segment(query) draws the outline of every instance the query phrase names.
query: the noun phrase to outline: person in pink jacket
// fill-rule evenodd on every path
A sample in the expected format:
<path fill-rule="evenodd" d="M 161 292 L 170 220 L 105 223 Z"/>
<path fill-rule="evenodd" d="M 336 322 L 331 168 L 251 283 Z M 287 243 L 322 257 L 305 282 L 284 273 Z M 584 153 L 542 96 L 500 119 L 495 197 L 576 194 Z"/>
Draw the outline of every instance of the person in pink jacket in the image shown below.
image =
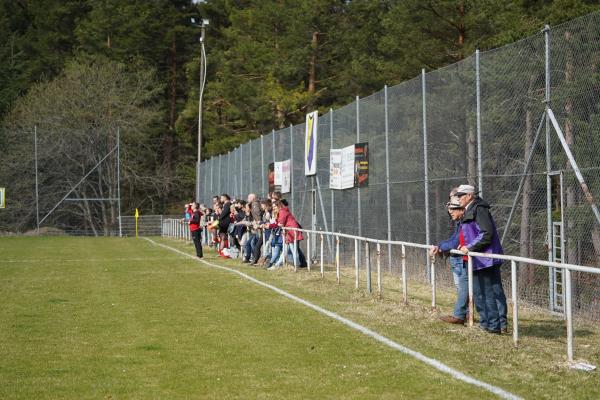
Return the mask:
<path fill-rule="evenodd" d="M 300 242 L 303 238 L 302 232 L 287 230 L 285 236 L 285 242 L 288 246 L 288 255 L 291 256 L 292 260 L 297 259 L 297 266 L 302 268 L 308 266 L 304 255 L 300 247 Z M 276 226 L 284 228 L 302 228 L 289 209 L 281 200 L 277 200 L 273 205 L 273 210 L 277 215 Z M 293 253 L 296 247 L 298 250 L 298 254 Z M 279 265 L 283 258 L 276 263 Z"/>

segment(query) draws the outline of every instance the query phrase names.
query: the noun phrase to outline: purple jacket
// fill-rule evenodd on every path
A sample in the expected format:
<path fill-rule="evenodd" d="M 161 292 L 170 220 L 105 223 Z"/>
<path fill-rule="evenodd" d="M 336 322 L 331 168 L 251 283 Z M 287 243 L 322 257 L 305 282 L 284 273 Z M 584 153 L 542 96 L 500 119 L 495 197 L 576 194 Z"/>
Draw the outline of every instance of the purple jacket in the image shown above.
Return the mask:
<path fill-rule="evenodd" d="M 499 238 L 495 224 L 489 210 L 490 206 L 480 198 L 475 198 L 473 202 L 467 209 L 461 225 L 461 228 L 466 247 L 471 251 L 492 254 L 503 254 L 503 250 Z M 473 270 L 479 270 L 493 266 L 502 264 L 502 260 L 480 257 L 473 257 Z"/>

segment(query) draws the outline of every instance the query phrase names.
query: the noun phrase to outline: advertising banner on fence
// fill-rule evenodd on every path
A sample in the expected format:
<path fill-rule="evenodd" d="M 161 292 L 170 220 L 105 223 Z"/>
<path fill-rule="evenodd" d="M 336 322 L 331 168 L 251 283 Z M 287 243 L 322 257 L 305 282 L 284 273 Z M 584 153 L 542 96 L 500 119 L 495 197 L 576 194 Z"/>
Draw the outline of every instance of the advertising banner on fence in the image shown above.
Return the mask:
<path fill-rule="evenodd" d="M 306 115 L 305 134 L 305 154 L 304 158 L 305 172 L 305 176 L 315 175 L 316 171 L 317 151 L 318 111 L 314 111 Z"/>
<path fill-rule="evenodd" d="M 354 187 L 355 155 L 355 146 L 351 145 L 341 149 L 330 149 L 330 189 L 345 189 Z"/>
<path fill-rule="evenodd" d="M 281 162 L 281 176 L 280 180 L 281 184 L 281 193 L 283 194 L 291 192 L 291 160 L 286 160 Z"/>
<path fill-rule="evenodd" d="M 368 142 L 354 144 L 355 154 L 354 179 L 354 187 L 364 187 L 368 186 L 369 167 L 368 146 Z"/>
<path fill-rule="evenodd" d="M 268 174 L 269 192 L 278 191 L 282 193 L 287 193 L 291 192 L 291 160 L 287 160 L 279 162 L 271 163 L 269 165 Z"/>

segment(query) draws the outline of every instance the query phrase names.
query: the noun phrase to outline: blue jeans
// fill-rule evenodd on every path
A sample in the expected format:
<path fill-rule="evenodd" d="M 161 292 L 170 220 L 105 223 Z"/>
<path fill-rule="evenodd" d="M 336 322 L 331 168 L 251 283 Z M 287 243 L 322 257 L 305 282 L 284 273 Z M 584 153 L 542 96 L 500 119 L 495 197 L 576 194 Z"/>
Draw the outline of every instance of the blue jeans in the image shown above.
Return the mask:
<path fill-rule="evenodd" d="M 293 266 L 294 262 L 294 258 L 296 261 L 296 266 L 302 268 L 307 267 L 307 262 L 302 250 L 300 246 L 300 241 L 296 241 L 296 246 L 292 243 L 288 244 L 288 259 Z M 297 248 L 297 250 L 298 254 L 296 256 L 295 252 L 295 248 Z"/>
<path fill-rule="evenodd" d="M 296 255 L 294 251 L 295 247 L 293 243 L 287 244 L 287 258 L 289 263 L 293 265 L 294 263 L 294 259 L 296 259 L 296 263 L 297 267 L 306 267 L 307 263 L 304 255 L 300 246 L 300 241 L 297 241 L 298 254 Z M 285 256 L 281 256 L 278 260 L 275 257 L 275 252 L 279 253 L 280 249 L 276 251 L 274 247 L 273 251 L 274 257 L 273 255 L 272 260 L 277 260 L 275 265 L 280 266 L 283 262 Z"/>
<path fill-rule="evenodd" d="M 249 261 L 259 239 L 259 238 L 258 234 L 254 233 L 250 233 L 247 241 L 245 245 L 245 251 L 244 249 L 245 255 L 245 261 Z"/>
<path fill-rule="evenodd" d="M 501 330 L 501 325 L 498 304 L 494 290 L 494 281 L 498 273 L 499 265 L 473 271 L 473 284 L 475 305 L 480 315 L 480 326 L 485 329 L 492 330 Z"/>
<path fill-rule="evenodd" d="M 280 263 L 280 258 L 282 250 L 283 245 L 279 243 L 277 243 L 272 245 L 271 250 L 271 258 L 269 262 L 269 266 L 273 265 L 280 266 L 282 262 L 282 258 Z"/>
<path fill-rule="evenodd" d="M 454 310 L 452 315 L 456 318 L 465 320 L 467 315 L 468 305 L 468 275 L 467 264 L 463 261 L 462 256 L 456 257 L 450 256 L 450 263 L 457 292 L 457 299 L 455 305 Z"/>

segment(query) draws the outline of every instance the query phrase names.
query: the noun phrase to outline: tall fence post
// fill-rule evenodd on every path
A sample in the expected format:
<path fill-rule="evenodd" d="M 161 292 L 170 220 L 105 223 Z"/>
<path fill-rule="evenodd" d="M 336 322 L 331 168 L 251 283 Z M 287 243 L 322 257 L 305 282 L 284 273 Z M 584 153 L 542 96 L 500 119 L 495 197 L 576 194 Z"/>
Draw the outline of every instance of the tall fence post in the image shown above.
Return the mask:
<path fill-rule="evenodd" d="M 483 198 L 483 177 L 482 160 L 481 117 L 481 97 L 480 74 L 480 53 L 479 49 L 476 49 L 475 59 L 476 65 L 476 115 L 477 137 L 477 148 L 478 166 L 477 164 L 478 172 L 478 185 L 479 195 Z"/>
<path fill-rule="evenodd" d="M 210 183 L 211 193 L 214 193 L 215 188 L 214 185 L 214 158 L 212 158 L 208 161 L 210 161 L 211 172 L 210 179 Z"/>
<path fill-rule="evenodd" d="M 425 69 L 423 68 L 421 72 L 422 80 L 422 106 L 423 142 L 424 164 L 424 187 L 425 207 L 426 241 L 426 245 L 430 246 L 430 235 L 429 210 L 430 208 L 429 201 L 428 180 L 429 182 L 428 167 L 428 153 L 427 149 L 428 145 L 427 138 L 427 126 L 426 103 L 426 78 Z M 430 275 L 430 257 L 426 257 L 427 266 L 426 270 L 428 275 Z M 431 279 L 431 275 L 427 278 Z"/>
<path fill-rule="evenodd" d="M 231 152 L 230 150 L 227 154 L 227 189 L 227 193 L 233 195 L 233 191 L 230 189 L 232 189 L 230 185 L 231 179 L 230 171 L 231 161 Z"/>
<path fill-rule="evenodd" d="M 295 190 L 294 189 L 294 169 L 293 162 L 294 156 L 293 133 L 293 126 L 291 123 L 289 128 L 290 132 L 290 177 L 291 181 L 290 185 L 291 195 L 291 204 L 292 214 L 294 214 L 295 207 L 294 194 Z"/>
<path fill-rule="evenodd" d="M 545 25 L 544 31 L 545 43 L 545 91 L 546 133 L 546 192 L 547 240 L 547 252 L 548 261 L 553 261 L 553 241 L 552 236 L 553 232 L 552 217 L 552 183 L 550 174 L 552 170 L 551 135 L 550 119 L 548 116 L 548 111 L 550 107 L 551 74 L 550 69 L 550 29 L 549 25 Z M 550 309 L 552 309 L 554 302 L 552 289 L 553 285 L 552 269 L 548 269 L 549 289 L 549 301 Z"/>
<path fill-rule="evenodd" d="M 253 176 L 252 174 L 254 170 L 252 166 L 252 162 L 253 158 L 252 153 L 252 141 L 248 141 L 246 144 L 249 150 L 248 149 L 249 154 L 247 164 L 248 176 L 248 180 L 249 186 L 247 191 L 248 195 L 250 193 L 254 193 L 256 189 L 256 184 L 253 180 Z"/>
<path fill-rule="evenodd" d="M 120 181 L 120 129 L 118 126 L 117 131 L 117 199 L 118 217 L 118 221 L 119 237 L 122 237 L 122 228 L 121 207 L 121 193 L 120 186 L 121 188 Z M 36 177 L 36 194 L 37 192 L 37 175 Z M 39 226 L 38 229 L 39 231 Z"/>
<path fill-rule="evenodd" d="M 218 159 L 218 183 L 219 181 L 218 188 L 218 193 L 222 193 L 226 192 L 223 184 L 222 175 L 222 158 L 223 160 L 222 154 L 219 154 Z"/>
<path fill-rule="evenodd" d="M 35 185 L 36 207 L 36 228 L 38 236 L 39 234 L 39 228 L 40 224 L 39 219 L 39 201 L 38 178 L 38 166 L 37 143 L 37 125 L 34 125 L 34 151 L 35 173 Z"/>
<path fill-rule="evenodd" d="M 359 186 L 357 189 L 357 208 L 358 230 L 358 236 L 362 236 L 362 227 L 361 204 L 361 190 Z M 360 143 L 360 100 L 359 96 L 356 96 L 356 143 Z"/>
<path fill-rule="evenodd" d="M 276 144 L 275 135 L 275 131 L 276 130 L 272 129 L 272 146 L 273 164 L 276 160 Z"/>
<path fill-rule="evenodd" d="M 240 198 L 244 197 L 244 146 L 242 143 L 240 146 L 240 194 L 239 196 Z"/>
<path fill-rule="evenodd" d="M 264 135 L 261 134 L 260 140 L 261 148 L 261 162 L 259 170 L 260 172 L 261 178 L 262 192 L 262 196 L 266 196 L 267 194 L 265 182 L 265 176 L 266 172 L 264 166 Z"/>
<path fill-rule="evenodd" d="M 388 98 L 388 86 L 384 85 L 384 102 L 385 136 L 386 178 L 386 192 L 387 214 L 387 240 L 392 241 L 391 220 L 391 206 L 390 183 L 389 151 L 389 131 Z M 388 267 L 390 274 L 392 271 L 392 247 L 391 243 L 388 243 Z"/>
<path fill-rule="evenodd" d="M 330 188 L 331 200 L 331 231 L 334 232 L 335 230 L 335 190 L 331 189 Z M 330 134 L 330 149 L 333 149 L 333 110 L 334 109 L 330 108 L 330 122 L 329 126 Z M 332 256 L 332 264 L 333 262 L 333 254 Z"/>

